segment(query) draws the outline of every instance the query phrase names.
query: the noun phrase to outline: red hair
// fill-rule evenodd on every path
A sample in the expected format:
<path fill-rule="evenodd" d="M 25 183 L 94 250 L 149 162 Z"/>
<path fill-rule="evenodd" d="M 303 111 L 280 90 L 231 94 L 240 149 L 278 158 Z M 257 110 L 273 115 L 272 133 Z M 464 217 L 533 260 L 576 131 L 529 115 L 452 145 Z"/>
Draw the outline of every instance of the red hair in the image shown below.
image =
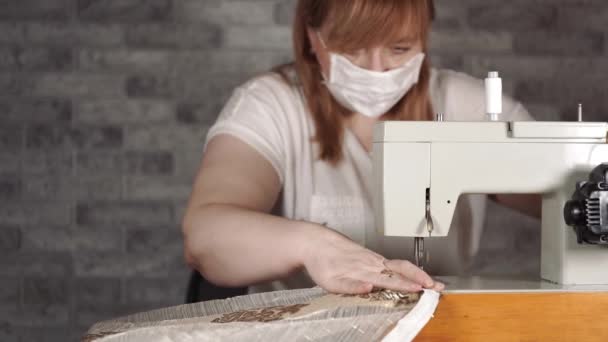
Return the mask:
<path fill-rule="evenodd" d="M 319 30 L 324 24 L 328 25 L 328 43 L 339 52 L 354 51 L 358 49 L 393 43 L 405 37 L 422 42 L 423 52 L 427 53 L 427 38 L 434 11 L 432 0 L 298 0 L 293 29 L 294 63 L 276 68 L 287 82 L 293 83 L 287 75 L 287 69 L 293 67 L 297 73 L 297 80 L 302 89 L 316 128 L 315 141 L 320 144 L 320 158 L 335 164 L 343 158 L 342 145 L 344 133 L 344 123 L 353 113 L 336 102 L 323 84 L 320 66 L 314 54 L 307 34 L 308 28 Z M 430 120 L 434 118 L 428 90 L 430 75 L 430 65 L 425 57 L 418 83 L 381 119 L 386 120 Z"/>

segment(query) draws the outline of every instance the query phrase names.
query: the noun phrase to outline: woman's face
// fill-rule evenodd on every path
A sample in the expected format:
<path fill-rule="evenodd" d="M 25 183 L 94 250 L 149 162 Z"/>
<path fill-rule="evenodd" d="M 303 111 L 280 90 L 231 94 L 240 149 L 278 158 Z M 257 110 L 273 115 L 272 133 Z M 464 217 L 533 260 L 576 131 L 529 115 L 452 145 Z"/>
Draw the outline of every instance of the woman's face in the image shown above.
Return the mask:
<path fill-rule="evenodd" d="M 360 67 L 368 70 L 381 72 L 390 70 L 401 66 L 417 54 L 422 52 L 422 42 L 418 40 L 413 41 L 404 37 L 404 38 L 389 44 L 376 46 L 372 48 L 355 51 L 341 52 L 340 54 L 347 58 L 354 64 Z M 327 42 L 327 27 L 324 25 L 319 31 L 308 28 L 308 36 L 313 50 L 321 67 L 323 74 L 328 78 L 330 70 L 330 52 L 338 53 Z"/>

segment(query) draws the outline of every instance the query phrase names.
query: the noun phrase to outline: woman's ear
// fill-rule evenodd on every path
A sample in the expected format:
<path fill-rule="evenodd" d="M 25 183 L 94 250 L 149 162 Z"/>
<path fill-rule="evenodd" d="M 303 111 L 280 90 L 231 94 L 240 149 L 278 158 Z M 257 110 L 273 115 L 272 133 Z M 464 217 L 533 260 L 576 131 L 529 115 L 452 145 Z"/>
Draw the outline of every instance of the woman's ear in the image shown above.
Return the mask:
<path fill-rule="evenodd" d="M 307 34 L 311 49 L 310 53 L 315 55 L 318 56 L 318 53 L 320 44 L 319 39 L 317 33 L 317 31 L 307 26 L 306 31 L 307 29 Z"/>

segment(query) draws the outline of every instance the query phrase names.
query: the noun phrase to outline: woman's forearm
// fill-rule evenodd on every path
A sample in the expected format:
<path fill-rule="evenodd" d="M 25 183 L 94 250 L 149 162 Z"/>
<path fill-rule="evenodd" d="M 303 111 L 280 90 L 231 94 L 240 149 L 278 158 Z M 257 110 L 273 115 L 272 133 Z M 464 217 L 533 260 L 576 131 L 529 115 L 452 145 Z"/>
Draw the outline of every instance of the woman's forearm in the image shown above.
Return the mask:
<path fill-rule="evenodd" d="M 189 210 L 184 220 L 183 228 L 186 256 L 189 262 L 210 281 L 220 286 L 243 286 L 274 279 L 280 279 L 303 267 L 303 261 L 312 231 L 321 230 L 315 225 L 307 222 L 295 221 L 229 205 L 209 205 Z"/>
<path fill-rule="evenodd" d="M 537 194 L 497 194 L 495 195 L 491 195 L 490 198 L 502 205 L 520 212 L 527 215 L 531 217 L 540 219 L 542 212 L 542 196 Z"/>

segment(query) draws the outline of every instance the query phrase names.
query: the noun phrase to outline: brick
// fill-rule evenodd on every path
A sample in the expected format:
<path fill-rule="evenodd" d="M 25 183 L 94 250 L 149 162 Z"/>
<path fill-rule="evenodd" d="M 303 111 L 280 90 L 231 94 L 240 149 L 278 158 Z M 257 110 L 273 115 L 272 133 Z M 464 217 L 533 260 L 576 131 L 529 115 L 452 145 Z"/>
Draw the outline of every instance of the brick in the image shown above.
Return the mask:
<path fill-rule="evenodd" d="M 99 151 L 91 152 L 93 151 L 78 152 L 75 157 L 75 164 L 76 174 L 80 176 L 93 176 L 101 174 L 108 176 L 113 176 L 117 177 L 122 175 L 123 170 L 124 160 L 122 152 L 114 151 Z"/>
<path fill-rule="evenodd" d="M 183 251 L 182 235 L 180 229 L 177 227 L 167 227 L 170 229 L 138 229 L 128 230 L 126 233 L 126 249 L 128 253 L 157 253 L 178 254 Z"/>
<path fill-rule="evenodd" d="M 243 83 L 250 77 L 250 75 L 236 74 L 206 75 L 196 74 L 177 76 L 166 76 L 146 74 L 135 75 L 128 78 L 126 83 L 127 95 L 133 98 L 168 98 L 183 102 L 200 100 L 202 96 L 209 98 L 225 98 L 232 92 L 234 88 Z"/>
<path fill-rule="evenodd" d="M 74 112 L 74 121 L 79 123 L 96 124 L 130 124 L 153 123 L 163 123 L 172 120 L 176 112 L 175 105 L 169 101 L 147 100 L 97 100 L 95 101 L 83 101 L 76 104 Z"/>
<path fill-rule="evenodd" d="M 38 175 L 25 177 L 23 183 L 20 198 L 27 200 L 63 200 L 67 201 L 72 200 L 116 200 L 122 197 L 122 181 L 113 177 L 103 176 L 67 177 L 63 177 L 56 174 L 50 174 L 48 175 Z"/>
<path fill-rule="evenodd" d="M 560 106 L 564 105 L 568 105 L 572 106 L 578 103 L 591 104 L 596 103 L 597 99 L 607 98 L 608 94 L 608 89 L 604 86 L 604 82 L 599 75 L 589 76 L 589 78 L 580 78 L 574 81 L 571 79 L 556 77 L 551 80 L 525 80 L 518 82 L 516 90 L 516 98 L 526 101 L 533 102 L 541 102 L 554 103 Z M 597 76 L 597 80 L 592 78 Z"/>
<path fill-rule="evenodd" d="M 81 303 L 75 306 L 74 311 L 74 322 L 78 327 L 82 327 L 85 333 L 93 324 L 104 321 L 128 315 L 160 308 L 155 305 L 134 303 L 130 304 L 123 304 L 114 302 L 106 303 L 99 302 L 97 303 Z"/>
<path fill-rule="evenodd" d="M 21 172 L 21 159 L 20 150 L 17 151 L 13 150 L 5 150 L 0 153 L 0 174 L 17 174 Z"/>
<path fill-rule="evenodd" d="M 605 122 L 608 121 L 608 104 L 604 102 L 584 102 L 583 109 L 584 113 L 583 116 L 585 121 Z M 563 120 L 571 121 L 575 120 L 578 116 L 577 111 L 577 103 L 571 103 L 563 106 L 560 112 Z"/>
<path fill-rule="evenodd" d="M 27 277 L 24 280 L 23 290 L 24 298 L 24 311 L 27 316 L 27 323 L 34 325 L 49 325 L 66 324 L 69 320 L 69 282 L 64 278 Z"/>
<path fill-rule="evenodd" d="M 562 56 L 566 55 L 581 56 L 589 56 L 598 55 L 602 52 L 604 40 L 602 33 L 583 33 L 561 32 L 526 32 L 526 34 L 516 35 L 514 41 L 514 51 L 519 54 L 528 55 L 539 55 Z"/>
<path fill-rule="evenodd" d="M 66 20 L 70 18 L 71 4 L 70 0 L 54 0 L 50 1 L 28 0 L 22 0 L 18 1 L 4 1 L 0 2 L 0 19 L 3 20 L 11 19 L 20 20 L 34 19 L 45 20 Z"/>
<path fill-rule="evenodd" d="M 583 5 L 577 2 L 570 4 L 563 4 L 558 7 L 557 13 L 557 28 L 577 31 L 596 31 L 601 32 L 606 30 L 606 22 L 608 18 L 608 7 L 605 3 L 598 1 L 590 1 L 590 3 L 586 3 Z"/>
<path fill-rule="evenodd" d="M 59 324 L 59 325 L 43 327 L 18 327 L 18 333 L 21 339 L 20 341 L 79 341 L 83 333 L 69 324 Z"/>
<path fill-rule="evenodd" d="M 66 277 L 72 274 L 73 262 L 72 257 L 69 253 L 57 252 L 38 252 L 14 252 L 4 253 L 0 261 L 0 275 L 17 276 L 17 275 L 38 276 Z"/>
<path fill-rule="evenodd" d="M 26 202 L 14 201 L 3 203 L 0 207 L 0 216 L 5 224 L 13 225 L 26 224 L 40 224 L 40 223 L 56 225 L 62 225 L 71 223 L 72 219 L 72 209 L 69 203 L 57 201 L 52 202 L 46 201 L 42 202 L 28 201 Z"/>
<path fill-rule="evenodd" d="M 468 17 L 468 21 L 474 29 L 492 30 L 525 31 L 544 28 L 555 27 L 557 19 L 557 9 L 555 5 L 550 5 L 546 3 L 535 3 L 531 1 L 518 1 L 517 4 L 500 2 L 492 2 L 478 6 L 474 6 L 469 9 Z"/>
<path fill-rule="evenodd" d="M 26 148 L 33 149 L 81 148 L 84 149 L 93 148 L 108 149 L 121 147 L 123 143 L 123 132 L 120 127 L 112 126 L 78 126 L 53 125 L 43 124 L 38 124 L 27 127 L 26 138 Z"/>
<path fill-rule="evenodd" d="M 71 102 L 69 100 L 59 99 L 0 99 L 0 122 L 5 123 L 22 123 L 45 122 L 67 122 L 71 120 L 72 114 Z"/>
<path fill-rule="evenodd" d="M 182 149 L 175 153 L 174 157 L 175 159 L 175 176 L 180 178 L 193 184 L 194 182 L 194 178 L 199 169 L 203 154 L 203 146 L 201 146 Z"/>
<path fill-rule="evenodd" d="M 29 94 L 34 86 L 34 79 L 31 77 L 27 77 L 13 73 L 0 73 L 0 92 L 7 96 L 20 96 Z"/>
<path fill-rule="evenodd" d="M 64 252 L 84 250 L 91 251 L 122 251 L 122 235 L 120 231 L 113 228 L 101 227 L 102 228 L 88 227 L 79 227 L 57 226 L 40 225 L 38 226 L 28 226 L 23 229 L 23 237 L 22 250 L 27 251 L 49 251 Z"/>
<path fill-rule="evenodd" d="M 54 46 L 102 46 L 106 47 L 119 46 L 123 45 L 125 41 L 125 32 L 120 25 L 98 24 L 90 24 L 67 22 L 0 22 L 0 43 L 8 43 L 19 44 L 30 43 L 44 45 L 50 45 L 49 42 Z"/>
<path fill-rule="evenodd" d="M 287 63 L 293 60 L 291 51 L 285 50 L 251 50 L 253 51 L 225 50 L 218 50 L 198 52 L 174 53 L 170 57 L 172 67 L 171 72 L 175 75 L 181 77 L 189 77 L 194 74 L 200 73 L 203 69 L 205 74 L 214 75 L 244 75 L 248 77 L 267 71 L 278 65 Z M 213 68 L 208 67 L 213 64 Z"/>
<path fill-rule="evenodd" d="M 461 70 L 463 69 L 463 60 L 462 56 L 459 56 L 451 54 L 434 54 L 430 56 L 431 60 L 431 66 L 434 68 Z"/>
<path fill-rule="evenodd" d="M 476 55 L 472 56 L 467 56 L 465 63 L 469 71 L 476 77 L 484 77 L 491 70 L 498 70 L 501 74 L 506 75 L 511 78 L 546 79 L 553 76 L 558 70 L 557 60 L 553 58 L 536 56 L 537 57 L 521 56 L 491 56 Z"/>
<path fill-rule="evenodd" d="M 20 228 L 18 226 L 6 225 L 2 224 L 0 227 L 0 251 L 9 252 L 17 251 L 21 248 L 22 242 L 22 236 Z"/>
<path fill-rule="evenodd" d="M 71 179 L 66 180 L 56 175 L 37 175 L 33 176 L 25 177 L 23 183 L 23 188 L 21 197 L 25 200 L 69 200 L 71 197 L 71 187 L 72 182 Z"/>
<path fill-rule="evenodd" d="M 71 152 L 62 150 L 46 151 L 39 151 L 31 150 L 23 155 L 23 162 L 22 173 L 28 175 L 42 174 L 68 176 L 72 175 L 73 171 L 73 156 Z"/>
<path fill-rule="evenodd" d="M 106 75 L 84 74 L 56 73 L 47 73 L 33 77 L 36 86 L 31 87 L 31 95 L 49 97 L 70 97 L 99 98 L 119 98 L 124 97 L 124 83 L 126 79 L 121 75 L 104 74 Z"/>
<path fill-rule="evenodd" d="M 65 70 L 72 65 L 72 55 L 70 50 L 66 48 L 60 47 L 41 48 L 37 47 L 4 47 L 0 48 L 0 70 L 23 71 L 54 71 Z"/>
<path fill-rule="evenodd" d="M 567 84 L 577 83 L 581 87 L 586 88 L 590 86 L 598 87 L 601 81 L 594 78 L 608 68 L 608 62 L 605 58 L 593 57 L 565 57 L 555 58 L 547 56 L 514 56 L 490 57 L 474 56 L 467 59 L 468 69 L 474 76 L 484 77 L 488 70 L 499 70 L 503 75 L 503 81 L 514 81 L 515 83 L 536 81 L 541 84 L 548 83 L 547 80 L 556 78 Z M 521 88 L 517 98 L 528 102 L 537 103 L 541 102 L 550 103 L 557 101 L 564 96 L 560 92 L 548 94 L 546 98 L 541 99 L 527 97 L 527 89 L 523 94 Z M 572 95 L 564 98 L 567 102 L 572 101 L 576 101 Z M 585 101 L 588 105 L 597 102 L 596 100 Z M 530 95 L 534 94 L 537 90 L 532 89 Z M 569 102 L 570 105 L 577 105 L 573 102 Z M 558 103 L 558 107 L 564 103 Z"/>
<path fill-rule="evenodd" d="M 3 284 L 0 287 L 0 303 L 2 303 L 2 308 L 0 308 L 0 311 L 4 311 L 9 307 L 14 310 L 20 307 L 21 299 L 21 279 L 18 277 L 8 277 L 0 276 L 0 284 Z"/>
<path fill-rule="evenodd" d="M 185 146 L 200 146 L 202 149 L 208 128 L 205 126 L 185 126 L 169 125 L 159 126 L 149 126 L 133 127 L 128 129 L 126 137 L 125 146 L 130 149 L 153 149 L 172 150 L 176 151 Z"/>
<path fill-rule="evenodd" d="M 225 103 L 225 101 L 217 101 L 214 99 L 210 99 L 202 103 L 192 103 L 194 102 L 180 104 L 177 108 L 176 118 L 179 123 L 188 124 L 193 124 L 210 126 L 215 122 Z"/>
<path fill-rule="evenodd" d="M 8 176 L 0 176 L 0 200 L 14 200 L 18 199 L 22 196 L 23 192 L 23 183 L 20 177 L 14 176 Z"/>
<path fill-rule="evenodd" d="M 274 12 L 275 23 L 279 25 L 291 26 L 292 25 L 295 13 L 296 0 L 285 0 L 276 4 Z"/>
<path fill-rule="evenodd" d="M 175 222 L 176 226 L 181 227 L 188 205 L 188 199 L 183 199 L 185 200 L 179 200 L 174 203 L 176 215 L 175 216 Z"/>
<path fill-rule="evenodd" d="M 130 176 L 125 178 L 125 198 L 133 200 L 143 200 L 147 199 L 154 200 L 181 200 L 188 199 L 192 191 L 192 182 L 187 179 L 180 179 L 173 177 Z"/>
<path fill-rule="evenodd" d="M 121 253 L 102 251 L 104 252 L 80 251 L 75 253 L 74 266 L 74 272 L 77 277 L 114 277 L 124 275 L 127 271 L 127 270 L 135 266 L 129 264 L 125 255 Z"/>
<path fill-rule="evenodd" d="M 168 71 L 170 67 L 174 67 L 170 64 L 172 53 L 166 50 L 145 50 L 123 49 L 98 49 L 86 48 L 84 49 L 78 49 L 76 56 L 80 70 L 91 71 L 117 71 L 130 72 L 159 72 Z"/>
<path fill-rule="evenodd" d="M 173 3 L 169 0 L 128 0 L 116 1 L 94 0 L 77 0 L 78 16 L 83 20 L 108 21 L 122 21 L 126 22 L 143 21 L 151 21 L 164 20 L 170 17 Z"/>
<path fill-rule="evenodd" d="M 242 25 L 261 25 L 273 22 L 273 12 L 275 1 L 231 1 L 213 0 L 209 1 L 189 0 L 181 0 L 175 2 L 175 11 L 174 16 L 177 21 L 184 22 L 197 22 L 212 23 L 223 26 Z"/>
<path fill-rule="evenodd" d="M 8 73 L 0 74 L 0 91 L 5 95 L 29 97 L 47 97 L 67 98 L 71 97 L 90 98 L 107 98 L 111 97 L 118 98 L 124 97 L 124 89 L 125 81 L 124 76 L 108 74 L 102 75 L 56 73 L 29 74 L 21 73 Z"/>
<path fill-rule="evenodd" d="M 130 26 L 126 35 L 126 39 L 128 46 L 139 47 L 181 48 L 211 48 L 219 46 L 221 39 L 221 30 L 217 26 L 206 24 L 194 24 L 184 25 L 173 23 L 164 23 L 162 24 L 142 24 Z"/>
<path fill-rule="evenodd" d="M 253 26 L 249 27 L 237 26 L 232 26 L 225 29 L 222 46 L 227 48 L 250 49 L 262 49 L 291 50 L 291 37 L 292 33 L 290 28 L 282 26 Z"/>
<path fill-rule="evenodd" d="M 121 254 L 114 252 L 93 252 L 88 251 L 75 253 L 75 274 L 79 277 L 115 277 L 122 275 L 129 277 L 141 277 L 166 278 L 172 275 L 181 275 L 186 282 L 187 268 L 183 260 L 183 254 L 181 251 L 172 255 L 168 253 L 157 253 L 151 254 L 146 252 L 140 253 Z"/>
<path fill-rule="evenodd" d="M 138 201 L 123 201 L 119 202 L 101 202 L 79 203 L 77 206 L 77 221 L 78 225 L 95 226 L 118 227 L 128 227 L 132 228 L 141 227 L 153 227 L 166 225 L 173 222 L 174 211 L 172 205 L 164 202 Z"/>
<path fill-rule="evenodd" d="M 126 164 L 126 170 L 129 174 L 150 175 L 167 175 L 171 174 L 174 168 L 174 163 L 173 156 L 170 152 L 164 151 L 128 151 L 125 156 Z"/>
<path fill-rule="evenodd" d="M 18 342 L 20 341 L 20 337 L 22 334 L 11 324 L 5 320 L 0 320 L 0 340 L 6 342 Z M 1 307 L 0 310 L 2 310 Z"/>
<path fill-rule="evenodd" d="M 76 303 L 85 303 L 89 304 L 106 303 L 117 303 L 121 301 L 121 289 L 122 287 L 120 279 L 98 278 L 74 278 L 74 296 Z"/>
<path fill-rule="evenodd" d="M 560 116 L 560 110 L 555 106 L 550 104 L 534 103 L 526 103 L 526 108 L 532 116 L 533 116 L 535 120 L 542 121 L 558 121 L 566 119 Z"/>
<path fill-rule="evenodd" d="M 73 186 L 74 186 L 72 195 L 74 200 L 118 200 L 122 198 L 123 190 L 122 182 L 113 177 L 99 176 L 98 177 L 78 178 Z"/>
<path fill-rule="evenodd" d="M 469 53 L 481 52 L 486 53 L 511 52 L 513 47 L 513 38 L 510 32 L 488 32 L 484 31 L 458 32 L 454 32 L 451 30 L 434 30 L 431 34 L 429 42 L 429 47 L 431 51 L 440 51 L 443 53 Z"/>
<path fill-rule="evenodd" d="M 186 281 L 179 282 L 178 279 L 173 278 L 161 279 L 154 278 L 150 279 L 144 278 L 128 279 L 126 283 L 126 299 L 127 303 L 143 303 L 156 304 L 163 307 L 183 304 L 185 297 Z"/>
<path fill-rule="evenodd" d="M 129 277 L 157 277 L 164 278 L 169 276 L 175 267 L 175 261 L 177 257 L 176 255 L 171 255 L 168 253 L 159 253 L 151 254 L 147 252 L 143 252 L 139 253 L 132 253 L 128 255 L 129 266 L 125 273 Z M 180 257 L 183 253 L 179 253 Z"/>
<path fill-rule="evenodd" d="M 6 125 L 2 124 L 4 125 L 0 125 L 0 150 L 19 150 L 23 145 L 24 128 L 20 125 Z"/>
<path fill-rule="evenodd" d="M 434 28 L 447 29 L 460 29 L 468 26 L 466 20 L 468 7 L 450 0 L 435 0 L 434 3 L 435 3 L 436 15 L 435 19 L 432 25 Z"/>

